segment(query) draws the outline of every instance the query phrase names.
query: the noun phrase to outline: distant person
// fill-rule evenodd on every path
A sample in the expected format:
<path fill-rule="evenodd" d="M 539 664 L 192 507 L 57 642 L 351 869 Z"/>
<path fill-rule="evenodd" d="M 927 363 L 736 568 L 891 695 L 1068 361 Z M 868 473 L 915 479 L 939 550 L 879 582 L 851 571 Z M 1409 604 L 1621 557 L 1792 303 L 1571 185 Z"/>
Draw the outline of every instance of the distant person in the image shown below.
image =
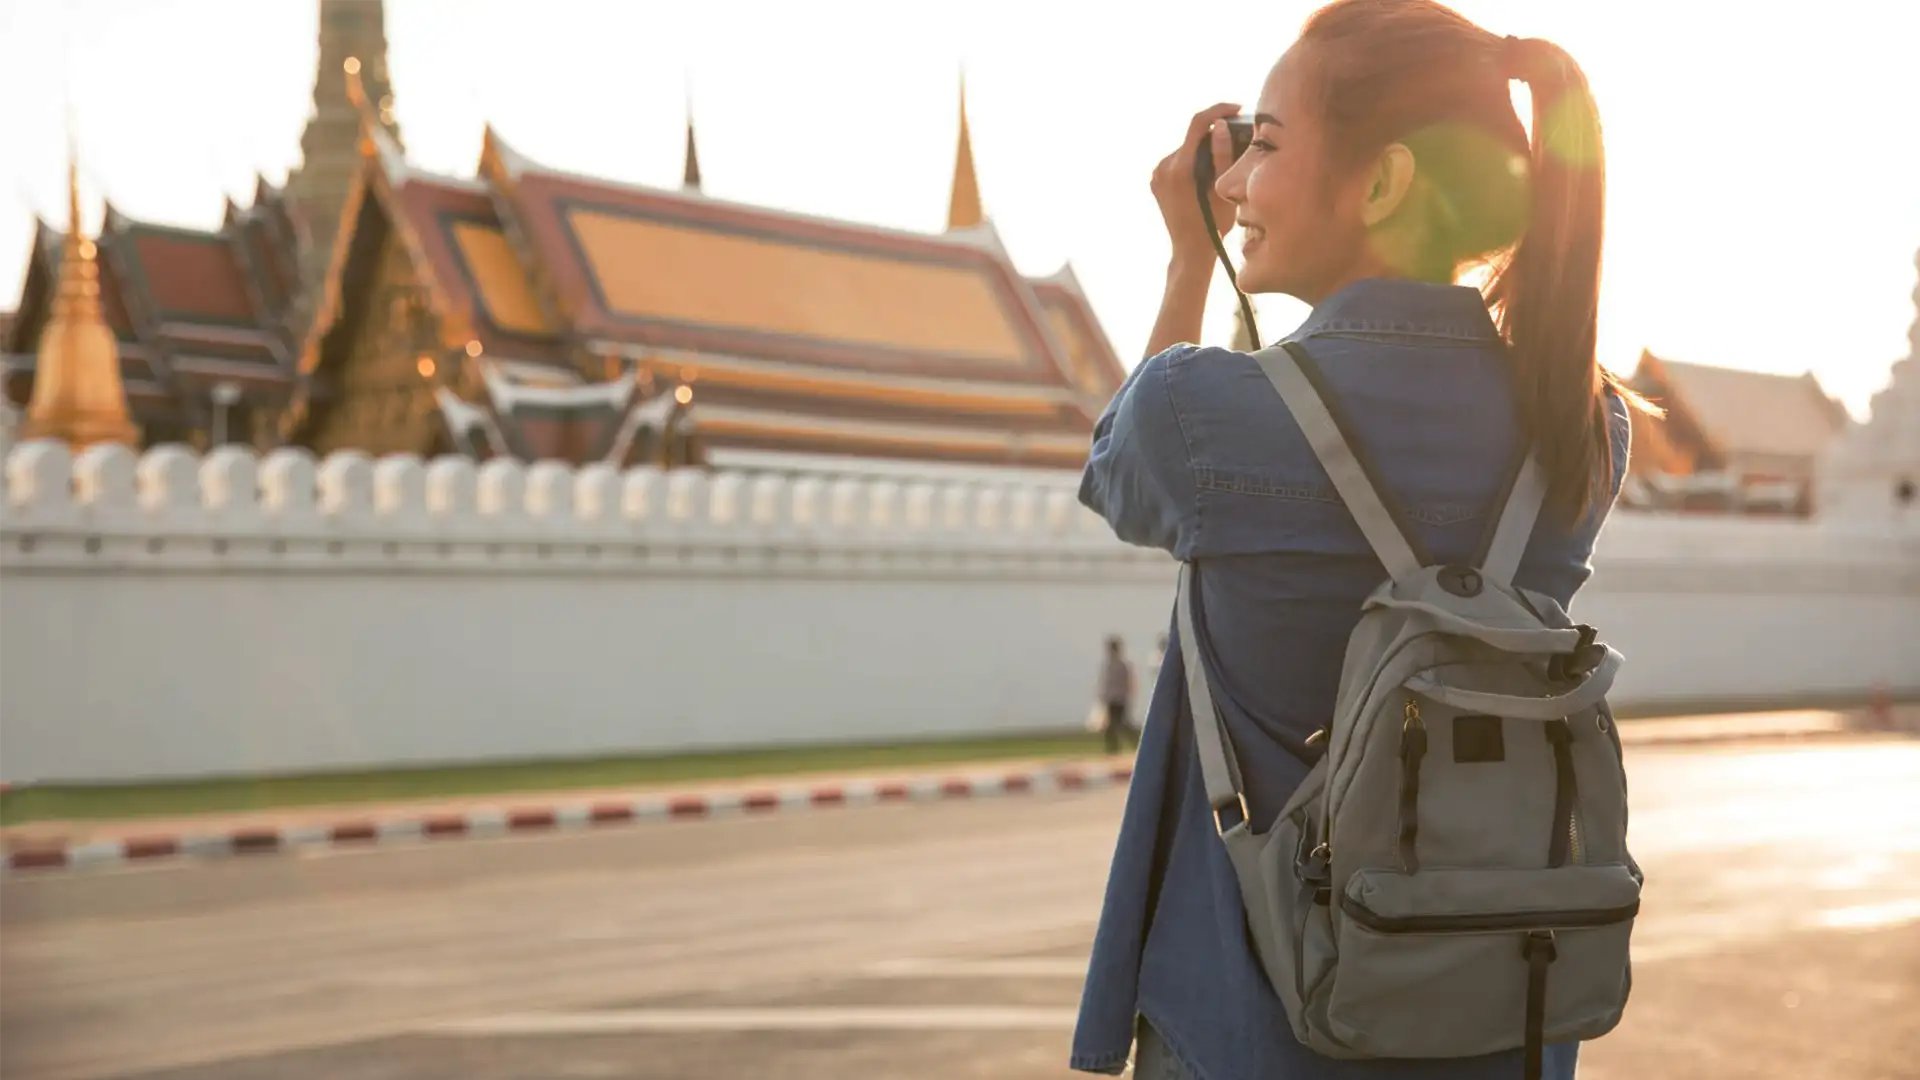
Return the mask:
<path fill-rule="evenodd" d="M 1252 356 L 1198 345 L 1216 255 L 1193 179 L 1196 154 L 1214 155 L 1210 210 L 1222 231 L 1242 227 L 1240 286 L 1250 293 L 1290 294 L 1313 309 L 1291 337 L 1389 507 L 1371 527 L 1398 529 L 1422 563 L 1472 564 L 1527 450 L 1542 466 L 1548 499 L 1520 559 L 1516 584 L 1566 607 L 1591 573 L 1590 554 L 1626 471 L 1630 409 L 1644 406 L 1594 359 L 1605 187 L 1600 122 L 1584 76 L 1572 57 L 1548 40 L 1501 38 L 1431 0 L 1340 0 L 1317 11 L 1260 89 L 1249 150 L 1236 160 L 1225 119 L 1243 112 L 1231 103 L 1201 110 L 1151 180 L 1172 244 L 1165 293 L 1147 354 L 1096 425 L 1081 496 L 1126 542 L 1170 552 L 1195 571 L 1196 640 L 1173 639 L 1161 678 L 1179 681 L 1190 653 L 1211 673 L 1220 725 L 1239 756 L 1249 828 L 1266 832 L 1320 753 L 1316 732 L 1330 722 L 1347 642 L 1366 598 L 1389 577 L 1306 436 Z M 1481 1057 L 1343 1060 L 1303 1047 L 1249 939 L 1241 891 L 1205 790 L 1184 683 L 1152 697 L 1093 946 L 1070 1063 L 1077 1071 L 1120 1074 L 1135 1047 L 1138 1080 L 1520 1080 L 1522 1048 Z M 1578 1044 L 1546 1045 L 1543 1076 L 1566 1080 L 1574 1075 Z M 1512 81 L 1530 89 L 1532 138 L 1513 108 Z M 1470 267 L 1492 263 L 1485 290 L 1457 283 Z M 1238 825 L 1242 813 L 1228 806 L 1221 827 Z"/>
<path fill-rule="evenodd" d="M 1131 723 L 1130 710 L 1135 687 L 1135 675 L 1131 665 L 1126 658 L 1123 640 L 1116 635 L 1107 639 L 1098 685 L 1098 701 L 1104 708 L 1105 715 L 1102 731 L 1107 754 L 1117 754 L 1120 750 L 1123 737 L 1130 746 L 1138 746 L 1138 733 Z"/>

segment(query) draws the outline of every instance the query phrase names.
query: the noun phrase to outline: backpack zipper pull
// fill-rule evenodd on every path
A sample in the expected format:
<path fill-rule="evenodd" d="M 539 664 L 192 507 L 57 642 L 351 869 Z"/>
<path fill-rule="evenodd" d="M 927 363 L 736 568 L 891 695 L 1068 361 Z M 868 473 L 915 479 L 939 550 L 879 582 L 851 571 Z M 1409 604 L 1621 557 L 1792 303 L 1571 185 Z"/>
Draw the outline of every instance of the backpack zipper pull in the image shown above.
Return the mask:
<path fill-rule="evenodd" d="M 1428 733 L 1416 700 L 1410 696 L 1405 705 L 1401 748 L 1401 779 L 1398 813 L 1398 849 L 1403 872 L 1410 874 L 1417 873 L 1419 868 L 1417 849 L 1419 780 L 1421 762 L 1428 749 Z"/>
<path fill-rule="evenodd" d="M 1404 710 L 1402 749 L 1403 758 L 1416 762 L 1425 755 L 1427 748 L 1427 730 L 1417 700 L 1410 697 L 1407 701 Z"/>

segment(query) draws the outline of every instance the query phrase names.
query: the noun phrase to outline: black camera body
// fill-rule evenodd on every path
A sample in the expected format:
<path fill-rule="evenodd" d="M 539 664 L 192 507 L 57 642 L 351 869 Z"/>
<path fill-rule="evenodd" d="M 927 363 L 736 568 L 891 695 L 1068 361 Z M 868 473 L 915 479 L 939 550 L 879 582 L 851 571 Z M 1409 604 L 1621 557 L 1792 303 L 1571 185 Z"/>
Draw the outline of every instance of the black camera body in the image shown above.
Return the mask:
<path fill-rule="evenodd" d="M 1230 162 L 1237 162 L 1248 150 L 1254 135 L 1254 122 L 1250 117 L 1236 116 L 1224 121 L 1228 129 L 1231 142 Z M 1210 151 L 1210 132 L 1196 153 L 1194 167 L 1196 185 L 1203 198 L 1210 193 L 1217 178 L 1213 157 Z"/>

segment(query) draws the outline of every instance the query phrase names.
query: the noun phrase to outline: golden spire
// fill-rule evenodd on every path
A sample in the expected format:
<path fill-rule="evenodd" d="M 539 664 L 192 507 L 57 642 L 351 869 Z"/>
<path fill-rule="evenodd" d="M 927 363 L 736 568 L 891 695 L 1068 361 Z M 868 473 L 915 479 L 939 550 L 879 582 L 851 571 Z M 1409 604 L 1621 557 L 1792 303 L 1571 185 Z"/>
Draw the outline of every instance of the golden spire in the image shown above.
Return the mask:
<path fill-rule="evenodd" d="M 115 442 L 138 446 L 139 431 L 130 420 L 114 335 L 102 313 L 96 245 L 83 235 L 76 152 L 69 148 L 69 217 L 52 311 L 40 334 L 36 368 L 24 436 L 28 439 L 59 439 L 78 449 L 97 443 Z"/>
<path fill-rule="evenodd" d="M 959 136 L 949 213 L 948 230 L 977 227 L 984 220 L 975 170 L 965 103 L 964 74 L 961 83 Z"/>
<path fill-rule="evenodd" d="M 694 191 L 701 190 L 702 182 L 695 138 L 694 126 L 689 95 L 686 120 L 686 140 L 683 173 L 683 188 Z"/>

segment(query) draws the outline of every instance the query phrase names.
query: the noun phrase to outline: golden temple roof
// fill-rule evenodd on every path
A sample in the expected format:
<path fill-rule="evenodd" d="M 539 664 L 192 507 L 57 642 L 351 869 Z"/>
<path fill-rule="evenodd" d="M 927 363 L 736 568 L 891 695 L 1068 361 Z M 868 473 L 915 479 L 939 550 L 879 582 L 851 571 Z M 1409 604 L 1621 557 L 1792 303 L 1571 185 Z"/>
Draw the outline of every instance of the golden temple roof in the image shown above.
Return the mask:
<path fill-rule="evenodd" d="M 488 360 L 531 362 L 589 381 L 633 372 L 645 395 L 676 386 L 692 394 L 703 437 L 754 449 L 792 448 L 1069 467 L 1084 456 L 1094 420 L 1125 376 L 1071 272 L 1035 281 L 1018 274 L 989 222 L 936 235 L 889 229 L 728 202 L 690 189 L 651 188 L 559 171 L 531 161 L 488 128 L 476 180 L 433 176 L 412 168 L 371 135 L 359 187 L 369 208 L 344 230 L 329 287 L 346 291 L 317 327 L 302 364 L 313 373 L 352 351 L 338 316 L 370 301 L 372 253 L 346 232 L 398 236 L 418 270 L 449 346 L 472 340 Z M 963 130 L 962 163 L 971 178 L 971 157 Z"/>

